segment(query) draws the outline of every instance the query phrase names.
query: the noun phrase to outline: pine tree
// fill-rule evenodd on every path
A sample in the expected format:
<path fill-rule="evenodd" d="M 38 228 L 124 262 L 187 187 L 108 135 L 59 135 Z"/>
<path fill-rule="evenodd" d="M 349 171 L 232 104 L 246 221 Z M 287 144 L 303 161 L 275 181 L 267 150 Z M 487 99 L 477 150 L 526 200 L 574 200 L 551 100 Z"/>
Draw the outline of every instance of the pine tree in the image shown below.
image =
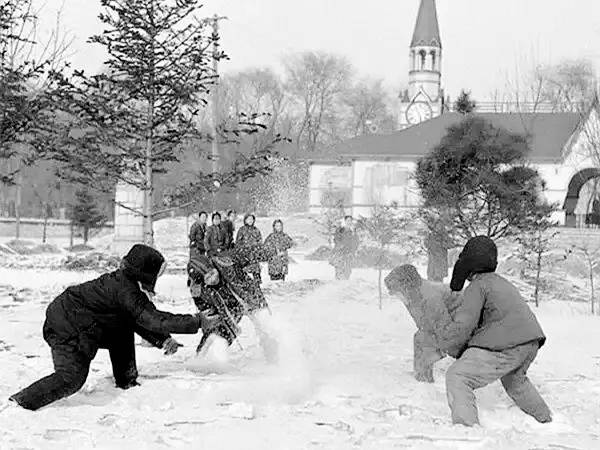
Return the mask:
<path fill-rule="evenodd" d="M 476 102 L 471 99 L 471 95 L 470 91 L 466 91 L 463 89 L 454 104 L 454 111 L 463 114 L 468 114 L 472 112 L 476 109 Z"/>
<path fill-rule="evenodd" d="M 89 237 L 90 231 L 94 229 L 101 228 L 106 222 L 106 217 L 98 209 L 96 200 L 87 188 L 80 188 L 75 193 L 75 200 L 71 207 L 71 220 L 73 225 L 80 228 L 83 234 L 84 244 L 87 244 Z"/>
<path fill-rule="evenodd" d="M 411 217 L 403 216 L 399 214 L 397 205 L 393 204 L 388 206 L 376 206 L 373 210 L 371 217 L 361 217 L 357 223 L 357 230 L 366 234 L 370 241 L 374 242 L 377 246 L 376 263 L 376 267 L 378 275 L 379 309 L 382 309 L 383 296 L 382 287 L 382 271 L 390 266 L 387 256 L 390 245 L 398 244 L 404 241 L 406 237 L 406 231 L 407 225 L 413 221 Z"/>
<path fill-rule="evenodd" d="M 539 306 L 539 295 L 541 288 L 541 274 L 547 259 L 547 255 L 552 247 L 552 243 L 558 232 L 552 229 L 558 225 L 551 220 L 551 215 L 556 209 L 555 205 L 541 204 L 536 210 L 521 227 L 521 233 L 517 235 L 516 239 L 520 246 L 520 258 L 525 265 L 526 269 L 530 270 L 534 272 L 534 300 L 536 307 Z"/>

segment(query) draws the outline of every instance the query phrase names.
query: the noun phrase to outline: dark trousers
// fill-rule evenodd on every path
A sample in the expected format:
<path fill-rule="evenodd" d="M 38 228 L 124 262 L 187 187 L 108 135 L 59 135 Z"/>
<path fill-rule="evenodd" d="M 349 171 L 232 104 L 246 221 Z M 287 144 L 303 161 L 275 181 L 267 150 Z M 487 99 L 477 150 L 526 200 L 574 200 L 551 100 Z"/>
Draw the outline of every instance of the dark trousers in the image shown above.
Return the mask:
<path fill-rule="evenodd" d="M 91 359 L 74 346 L 68 345 L 59 345 L 51 347 L 54 373 L 39 380 L 28 387 L 10 397 L 25 409 L 36 410 L 51 403 L 74 394 L 82 388 L 88 376 Z M 133 384 L 137 378 L 138 374 L 135 361 L 135 349 L 134 332 L 122 334 L 120 339 L 109 346 L 109 351 L 113 372 L 117 387 L 126 388 Z"/>
<path fill-rule="evenodd" d="M 533 417 L 538 421 L 543 423 L 552 421 L 551 412 L 537 390 L 527 376 L 527 370 L 535 358 L 539 347 L 537 341 L 499 352 L 495 352 L 479 348 L 468 348 L 460 358 L 451 365 L 446 374 L 446 384 L 448 401 L 451 410 L 453 423 L 471 426 L 479 423 L 476 401 L 474 390 L 481 388 L 499 379 L 508 395 L 522 411 Z"/>

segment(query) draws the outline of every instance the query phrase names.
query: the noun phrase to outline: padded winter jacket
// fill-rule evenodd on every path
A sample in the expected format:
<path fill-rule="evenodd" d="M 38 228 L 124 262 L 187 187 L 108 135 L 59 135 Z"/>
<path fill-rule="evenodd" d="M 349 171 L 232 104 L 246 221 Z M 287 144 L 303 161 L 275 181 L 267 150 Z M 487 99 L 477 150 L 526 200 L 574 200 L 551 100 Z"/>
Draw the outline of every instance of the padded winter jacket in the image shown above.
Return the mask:
<path fill-rule="evenodd" d="M 219 224 L 220 225 L 213 225 L 209 226 L 205 235 L 204 246 L 207 253 L 212 256 L 216 255 L 223 251 L 227 249 L 227 236 L 225 231 L 223 227 Z"/>
<path fill-rule="evenodd" d="M 253 225 L 249 225 L 245 224 L 238 231 L 235 244 L 237 248 L 241 249 L 248 248 L 253 248 L 262 245 L 262 236 L 260 231 L 257 227 Z M 260 272 L 260 264 L 256 263 L 252 263 L 247 266 L 246 270 L 251 273 L 256 272 Z"/>
<path fill-rule="evenodd" d="M 196 222 L 191 226 L 189 236 L 190 244 L 190 248 L 197 249 L 200 253 L 204 253 L 206 250 L 204 245 L 204 241 L 207 229 L 206 224 L 204 223 Z"/>
<path fill-rule="evenodd" d="M 233 247 L 234 243 L 234 238 L 235 226 L 234 224 L 231 220 L 227 219 L 222 222 L 221 221 L 221 225 L 225 231 L 226 235 L 226 247 L 227 249 L 231 249 Z"/>
<path fill-rule="evenodd" d="M 107 348 L 115 344 L 123 333 L 135 332 L 159 348 L 171 333 L 194 334 L 200 328 L 199 318 L 190 314 L 175 314 L 159 311 L 140 288 L 140 283 L 144 283 L 149 289 L 153 289 L 162 264 L 164 260 L 159 252 L 146 246 L 136 245 L 125 259 L 129 262 L 118 270 L 104 275 L 94 280 L 68 288 L 49 304 L 43 330 L 45 339 L 50 346 L 59 345 L 71 345 L 92 359 L 99 348 Z"/>
<path fill-rule="evenodd" d="M 462 294 L 462 302 L 453 313 L 453 321 L 437 332 L 443 335 L 446 345 L 455 347 L 465 343 L 467 347 L 476 347 L 494 351 L 503 351 L 533 341 L 538 341 L 540 348 L 545 342 L 546 338 L 535 316 L 514 285 L 498 274 L 490 272 L 472 275 L 472 281 Z"/>

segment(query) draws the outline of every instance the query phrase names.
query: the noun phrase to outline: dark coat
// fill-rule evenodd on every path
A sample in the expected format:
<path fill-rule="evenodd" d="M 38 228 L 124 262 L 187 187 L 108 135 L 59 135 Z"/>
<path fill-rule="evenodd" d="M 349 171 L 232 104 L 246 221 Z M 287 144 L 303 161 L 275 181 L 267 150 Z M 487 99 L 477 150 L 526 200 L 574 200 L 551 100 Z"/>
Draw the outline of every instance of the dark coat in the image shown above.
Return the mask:
<path fill-rule="evenodd" d="M 260 246 L 262 245 L 262 236 L 260 230 L 256 226 L 252 225 L 252 226 L 245 224 L 238 231 L 235 246 L 241 250 L 245 248 L 250 248 Z M 253 263 L 247 266 L 246 270 L 251 273 L 260 272 L 260 265 L 257 261 L 257 263 Z"/>
<path fill-rule="evenodd" d="M 225 219 L 221 224 L 225 231 L 227 240 L 226 243 L 226 247 L 227 249 L 231 249 L 233 247 L 234 243 L 235 224 L 230 220 L 229 219 Z"/>
<path fill-rule="evenodd" d="M 190 248 L 195 249 L 201 253 L 203 253 L 206 251 L 204 243 L 207 227 L 205 223 L 195 222 L 191 227 L 189 232 Z"/>
<path fill-rule="evenodd" d="M 195 303 L 201 313 L 207 315 L 217 315 L 220 319 L 215 323 L 212 331 L 206 331 L 205 336 L 213 332 L 218 334 L 232 343 L 237 334 L 237 324 L 244 315 L 266 306 L 266 300 L 260 287 L 249 275 L 246 270 L 249 265 L 269 260 L 273 255 L 272 250 L 263 246 L 247 247 L 242 250 L 237 247 L 214 257 L 206 256 L 197 256 L 192 258 L 188 264 L 189 286 Z M 219 276 L 217 285 L 206 285 L 204 277 L 209 271 L 217 269 Z M 205 340 L 204 336 L 199 348 Z"/>
<path fill-rule="evenodd" d="M 225 231 L 223 227 L 219 224 L 220 225 L 213 225 L 209 226 L 205 235 L 204 245 L 206 252 L 210 255 L 216 255 L 223 251 L 227 249 L 227 236 Z"/>
<path fill-rule="evenodd" d="M 269 259 L 268 264 L 268 269 L 269 275 L 286 275 L 288 272 L 289 257 L 288 256 L 288 250 L 293 247 L 294 243 L 290 236 L 283 232 L 277 232 L 275 231 L 266 238 L 264 245 L 272 250 L 274 254 L 273 258 Z"/>
<path fill-rule="evenodd" d="M 49 304 L 43 330 L 44 337 L 50 346 L 69 345 L 75 347 L 92 360 L 99 348 L 109 348 L 115 344 L 115 340 L 127 329 L 134 331 L 159 348 L 171 333 L 181 333 L 192 334 L 198 331 L 200 324 L 197 316 L 185 314 L 175 314 L 159 311 L 140 288 L 140 283 L 144 284 L 148 290 L 153 290 L 164 259 L 160 253 L 146 246 L 136 245 L 125 258 L 121 269 L 104 275 L 94 280 L 68 288 Z"/>

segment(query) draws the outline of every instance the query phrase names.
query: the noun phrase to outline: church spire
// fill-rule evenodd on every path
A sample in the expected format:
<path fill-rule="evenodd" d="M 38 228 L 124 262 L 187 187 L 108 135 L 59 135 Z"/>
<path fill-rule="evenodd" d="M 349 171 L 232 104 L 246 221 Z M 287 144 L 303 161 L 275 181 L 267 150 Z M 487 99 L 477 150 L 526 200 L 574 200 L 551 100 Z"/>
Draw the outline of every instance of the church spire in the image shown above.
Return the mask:
<path fill-rule="evenodd" d="M 411 47 L 425 46 L 432 47 L 442 48 L 438 22 L 435 0 L 421 0 L 417 19 L 411 44 Z"/>

